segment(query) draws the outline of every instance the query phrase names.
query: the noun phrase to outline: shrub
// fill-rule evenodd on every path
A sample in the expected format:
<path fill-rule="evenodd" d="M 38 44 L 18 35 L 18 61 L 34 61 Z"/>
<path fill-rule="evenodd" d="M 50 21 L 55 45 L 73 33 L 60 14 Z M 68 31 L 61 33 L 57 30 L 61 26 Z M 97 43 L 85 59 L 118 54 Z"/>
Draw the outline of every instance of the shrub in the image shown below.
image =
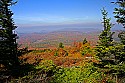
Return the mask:
<path fill-rule="evenodd" d="M 67 68 L 61 68 L 57 71 L 56 72 L 53 76 L 53 81 L 52 79 L 51 83 L 101 83 L 103 81 L 104 77 L 103 73 L 97 71 L 99 70 L 97 68 L 92 65 L 94 64 L 89 63 L 87 64 L 86 65 L 86 66 L 77 67 Z"/>

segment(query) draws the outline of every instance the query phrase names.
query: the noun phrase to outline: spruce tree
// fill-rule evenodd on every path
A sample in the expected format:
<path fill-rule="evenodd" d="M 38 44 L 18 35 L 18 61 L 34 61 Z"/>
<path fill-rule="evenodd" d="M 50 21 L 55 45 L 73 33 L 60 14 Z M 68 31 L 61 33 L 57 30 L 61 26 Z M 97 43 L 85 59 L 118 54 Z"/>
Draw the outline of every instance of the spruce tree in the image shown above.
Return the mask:
<path fill-rule="evenodd" d="M 116 53 L 115 56 L 115 61 L 117 62 L 114 62 L 118 65 L 115 65 L 111 68 L 115 68 L 113 69 L 117 71 L 116 75 L 117 74 L 119 79 L 124 78 L 125 78 L 125 30 L 124 31 L 123 29 L 118 35 L 119 39 L 120 37 L 121 43 L 117 43 L 119 44 L 115 46 L 115 50 L 116 48 L 115 53 Z M 116 18 L 116 22 L 119 24 L 121 24 L 124 29 L 125 29 L 125 0 L 116 0 L 118 1 L 114 3 L 118 5 L 118 7 L 114 9 L 114 12 L 115 16 L 114 17 Z"/>
<path fill-rule="evenodd" d="M 6 68 L 11 68 L 17 65 L 19 65 L 19 63 L 17 55 L 17 44 L 16 40 L 17 38 L 17 34 L 13 33 L 16 31 L 13 31 L 17 28 L 14 23 L 12 16 L 13 14 L 11 10 L 10 11 L 10 6 L 15 5 L 13 4 L 17 3 L 12 0 L 0 0 L 0 64 L 4 65 Z"/>
<path fill-rule="evenodd" d="M 113 34 L 115 33 L 111 31 L 112 25 L 113 25 L 110 21 L 111 19 L 107 17 L 108 13 L 104 8 L 102 11 L 103 19 L 103 23 L 102 21 L 103 25 L 103 29 L 104 28 L 100 35 L 99 34 L 99 39 L 98 43 L 96 47 L 96 56 L 99 58 L 100 62 L 99 64 L 96 64 L 100 69 L 102 71 L 106 74 L 110 75 L 114 77 L 114 74 L 117 75 L 117 69 L 115 69 L 116 65 L 117 65 L 116 60 L 116 54 L 119 53 L 115 51 L 120 50 L 115 48 L 117 48 L 116 44 L 117 45 L 113 39 Z"/>
<path fill-rule="evenodd" d="M 62 42 L 59 43 L 59 48 L 64 48 L 64 46 Z"/>
<path fill-rule="evenodd" d="M 83 45 L 87 43 L 88 42 L 86 38 L 83 40 Z"/>
<path fill-rule="evenodd" d="M 99 57 L 100 61 L 99 68 L 102 68 L 100 69 L 105 70 L 105 72 L 111 75 L 115 78 L 116 82 L 117 83 L 121 81 L 119 80 L 121 80 L 125 81 L 123 80 L 125 77 L 125 31 L 121 31 L 123 32 L 119 33 L 118 37 L 121 39 L 121 43 L 117 43 L 115 42 L 114 44 L 113 39 L 113 37 L 112 37 L 114 33 L 115 32 L 111 32 L 110 30 L 112 26 L 111 22 L 110 24 L 110 19 L 107 18 L 107 13 L 104 9 L 102 12 L 103 16 L 103 18 L 104 30 L 102 32 L 99 36 L 99 40 L 98 44 L 96 48 L 97 56 Z M 118 23 L 120 24 L 125 28 L 125 1 L 123 0 L 117 0 L 119 1 L 115 3 L 119 5 L 119 8 L 115 8 L 115 12 L 114 13 Z"/>
<path fill-rule="evenodd" d="M 114 9 L 115 10 L 114 15 L 115 13 L 115 18 L 116 18 L 118 23 L 121 24 L 122 24 L 122 25 L 125 29 L 125 0 L 119 0 L 115 3 L 118 4 L 119 7 Z"/>
<path fill-rule="evenodd" d="M 120 23 L 123 27 L 124 29 L 125 27 L 125 0 L 117 0 L 119 1 L 115 2 L 119 7 L 114 9 L 115 11 L 114 10 L 115 18 L 118 20 L 116 20 L 119 25 Z M 122 42 L 125 46 L 125 30 L 123 30 L 123 31 L 119 33 L 118 37 L 121 39 L 121 44 Z"/>
<path fill-rule="evenodd" d="M 111 32 L 111 30 L 110 30 L 112 26 L 112 24 L 110 22 L 110 18 L 107 18 L 107 14 L 108 14 L 106 10 L 104 8 L 102 11 L 103 19 L 103 23 L 102 21 L 104 29 L 103 30 L 99 36 L 99 39 L 97 47 L 96 46 L 97 55 L 101 61 L 101 62 L 103 66 L 103 67 L 108 64 L 112 62 L 113 58 L 112 52 L 111 51 L 112 47 L 114 44 L 113 37 L 112 37 L 114 33 L 115 32 Z"/>

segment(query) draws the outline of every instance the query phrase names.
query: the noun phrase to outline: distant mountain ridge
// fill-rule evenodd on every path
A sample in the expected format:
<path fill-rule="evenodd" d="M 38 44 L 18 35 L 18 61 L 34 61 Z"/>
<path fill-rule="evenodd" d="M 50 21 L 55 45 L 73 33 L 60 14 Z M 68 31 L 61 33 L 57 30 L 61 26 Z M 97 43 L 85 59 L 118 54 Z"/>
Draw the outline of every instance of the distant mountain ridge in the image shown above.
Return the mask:
<path fill-rule="evenodd" d="M 58 44 L 61 42 L 65 44 L 63 45 L 70 46 L 74 43 L 72 42 L 82 42 L 84 38 L 87 38 L 88 41 L 91 41 L 95 43 L 95 39 L 97 42 L 97 36 L 99 32 L 93 32 L 89 33 L 91 32 L 86 33 L 85 31 L 85 33 L 81 31 L 53 31 L 55 32 L 45 33 L 46 34 L 37 33 L 21 34 L 20 36 L 20 40 L 19 38 L 18 43 L 23 45 L 25 46 L 39 48 L 43 48 L 54 47 L 58 47 Z"/>
<path fill-rule="evenodd" d="M 69 46 L 70 46 L 74 43 L 72 42 L 82 42 L 84 38 L 88 38 L 87 39 L 92 45 L 96 45 L 98 40 L 98 36 L 101 32 L 101 30 L 90 30 L 90 27 L 88 30 L 87 28 L 85 32 L 85 29 L 81 30 L 83 29 L 73 29 L 65 31 L 65 28 L 64 30 L 56 31 L 45 33 L 27 33 L 19 34 L 19 38 L 18 43 L 21 44 L 23 45 L 21 46 L 26 46 L 36 48 L 43 48 L 54 47 L 58 47 L 58 45 L 61 41 L 64 45 Z M 114 39 L 116 40 L 119 40 L 117 36 L 119 32 L 120 31 L 114 31 L 117 33 L 114 35 Z M 91 31 L 86 31 L 89 30 Z"/>
<path fill-rule="evenodd" d="M 101 29 L 91 28 L 67 28 L 69 29 L 65 28 L 58 31 L 77 31 L 85 33 L 93 32 L 97 32 L 101 31 Z"/>
<path fill-rule="evenodd" d="M 78 31 L 86 33 L 84 32 L 90 32 L 101 31 L 101 28 L 94 28 L 88 27 L 90 28 L 84 27 L 74 27 L 70 28 L 62 27 L 25 27 L 27 28 L 23 27 L 19 27 L 18 29 L 17 27 L 17 32 L 20 33 L 48 33 L 56 31 Z"/>

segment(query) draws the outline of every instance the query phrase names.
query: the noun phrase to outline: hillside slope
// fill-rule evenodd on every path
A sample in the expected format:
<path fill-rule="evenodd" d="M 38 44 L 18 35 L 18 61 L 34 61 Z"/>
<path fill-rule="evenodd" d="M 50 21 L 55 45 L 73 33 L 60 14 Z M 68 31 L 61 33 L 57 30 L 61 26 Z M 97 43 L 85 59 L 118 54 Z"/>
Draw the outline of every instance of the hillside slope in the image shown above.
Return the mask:
<path fill-rule="evenodd" d="M 61 41 L 65 46 L 70 46 L 75 42 L 82 42 L 84 38 L 88 38 L 86 39 L 92 43 L 92 45 L 95 45 L 98 39 L 97 37 L 99 33 L 100 32 L 95 32 L 85 33 L 78 31 L 59 31 L 57 32 L 52 32 L 45 34 L 36 33 L 28 34 L 22 34 L 20 35 L 20 39 L 18 41 L 19 44 L 22 44 L 22 46 L 26 46 L 34 48 L 43 48 L 54 47 L 58 47 L 58 45 Z"/>

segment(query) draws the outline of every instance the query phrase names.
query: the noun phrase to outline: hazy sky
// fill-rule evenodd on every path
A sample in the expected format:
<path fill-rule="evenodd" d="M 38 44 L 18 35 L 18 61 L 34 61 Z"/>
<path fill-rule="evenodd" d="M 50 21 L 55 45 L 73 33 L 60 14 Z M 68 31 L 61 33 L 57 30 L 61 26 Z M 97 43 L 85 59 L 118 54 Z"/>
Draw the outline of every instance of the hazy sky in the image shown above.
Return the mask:
<path fill-rule="evenodd" d="M 18 25 L 19 29 L 26 27 L 45 26 L 51 27 L 52 26 L 66 26 L 71 27 L 73 26 L 78 27 L 76 26 L 85 27 L 90 27 L 94 26 L 98 27 L 101 22 L 102 15 L 101 14 L 101 10 L 104 6 L 109 13 L 109 17 L 111 17 L 114 21 L 113 15 L 112 13 L 115 6 L 116 5 L 109 3 L 114 0 L 18 0 L 18 2 L 15 6 L 11 7 L 12 11 L 14 12 L 14 16 L 13 17 L 16 24 Z"/>

